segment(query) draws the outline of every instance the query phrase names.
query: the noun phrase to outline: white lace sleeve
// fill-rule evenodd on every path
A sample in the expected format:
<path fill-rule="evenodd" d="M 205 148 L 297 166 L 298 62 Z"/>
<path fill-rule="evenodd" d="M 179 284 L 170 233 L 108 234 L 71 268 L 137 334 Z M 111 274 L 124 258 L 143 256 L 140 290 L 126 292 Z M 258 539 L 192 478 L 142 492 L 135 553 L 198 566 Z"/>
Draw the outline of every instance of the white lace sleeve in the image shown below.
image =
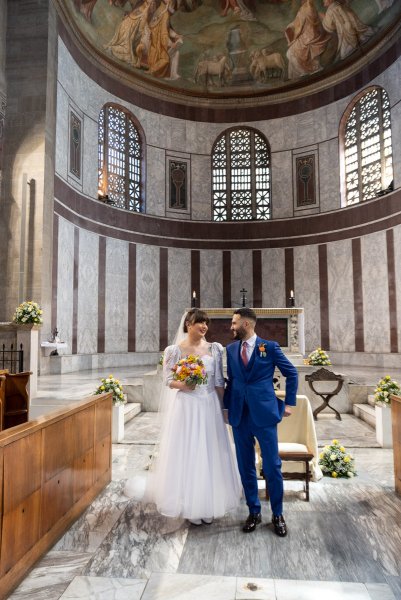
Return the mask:
<path fill-rule="evenodd" d="M 224 388 L 225 382 L 223 368 L 223 357 L 224 349 L 222 345 L 216 342 L 212 343 L 212 353 L 215 359 L 215 386 Z"/>
<path fill-rule="evenodd" d="M 164 352 L 163 361 L 163 381 L 164 385 L 168 386 L 173 379 L 172 368 L 177 363 L 180 358 L 180 350 L 178 346 L 174 345 L 167 347 Z"/>

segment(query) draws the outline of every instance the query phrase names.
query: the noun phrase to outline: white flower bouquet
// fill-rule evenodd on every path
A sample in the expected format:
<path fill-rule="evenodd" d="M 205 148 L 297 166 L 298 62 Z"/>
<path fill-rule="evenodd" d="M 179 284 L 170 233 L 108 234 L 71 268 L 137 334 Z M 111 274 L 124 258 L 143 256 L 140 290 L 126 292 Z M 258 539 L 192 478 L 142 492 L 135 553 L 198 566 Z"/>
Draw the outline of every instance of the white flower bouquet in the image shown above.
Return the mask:
<path fill-rule="evenodd" d="M 399 383 L 391 378 L 388 374 L 384 378 L 379 381 L 376 387 L 375 392 L 374 399 L 376 403 L 384 405 L 389 405 L 391 402 L 391 395 L 401 395 L 401 388 Z"/>
<path fill-rule="evenodd" d="M 325 446 L 319 456 L 319 465 L 320 465 L 324 475 L 334 477 L 332 478 L 345 477 L 352 478 L 357 474 L 355 470 L 354 459 L 340 443 L 337 439 L 333 439 L 331 445 Z"/>
<path fill-rule="evenodd" d="M 331 365 L 331 362 L 327 353 L 319 347 L 316 350 L 312 351 L 304 361 L 305 364 L 318 366 Z"/>
<path fill-rule="evenodd" d="M 110 375 L 106 378 L 102 378 L 101 383 L 98 387 L 94 393 L 94 395 L 97 395 L 108 392 L 113 392 L 113 405 L 121 405 L 126 403 L 124 395 L 122 386 L 119 380 L 113 377 L 113 375 Z"/>
<path fill-rule="evenodd" d="M 41 309 L 38 303 L 31 301 L 25 301 L 17 307 L 13 316 L 13 321 L 18 324 L 38 324 L 38 325 L 43 323 L 42 316 L 43 311 Z"/>

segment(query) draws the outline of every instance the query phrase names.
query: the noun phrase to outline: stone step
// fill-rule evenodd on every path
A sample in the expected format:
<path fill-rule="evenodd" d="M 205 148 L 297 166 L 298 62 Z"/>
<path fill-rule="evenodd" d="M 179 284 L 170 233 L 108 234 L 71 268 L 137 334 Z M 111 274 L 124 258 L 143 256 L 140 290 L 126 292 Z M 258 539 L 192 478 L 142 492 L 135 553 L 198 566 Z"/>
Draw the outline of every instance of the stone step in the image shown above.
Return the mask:
<path fill-rule="evenodd" d="M 138 415 L 141 411 L 141 404 L 132 402 L 124 405 L 124 423 L 126 423 L 130 421 Z"/>
<path fill-rule="evenodd" d="M 366 403 L 367 401 L 368 395 L 374 393 L 375 386 L 368 385 L 362 384 L 353 384 L 355 383 L 349 385 L 349 399 L 352 404 L 361 403 Z"/>
<path fill-rule="evenodd" d="M 124 393 L 127 395 L 127 403 L 141 403 L 143 400 L 143 381 L 142 377 L 137 379 L 133 379 L 122 383 Z"/>
<path fill-rule="evenodd" d="M 375 409 L 367 403 L 362 404 L 353 404 L 353 414 L 374 428 L 376 428 L 376 422 Z"/>
<path fill-rule="evenodd" d="M 377 406 L 376 405 L 376 403 L 374 399 L 374 394 L 369 394 L 368 397 L 368 404 L 373 407 Z"/>

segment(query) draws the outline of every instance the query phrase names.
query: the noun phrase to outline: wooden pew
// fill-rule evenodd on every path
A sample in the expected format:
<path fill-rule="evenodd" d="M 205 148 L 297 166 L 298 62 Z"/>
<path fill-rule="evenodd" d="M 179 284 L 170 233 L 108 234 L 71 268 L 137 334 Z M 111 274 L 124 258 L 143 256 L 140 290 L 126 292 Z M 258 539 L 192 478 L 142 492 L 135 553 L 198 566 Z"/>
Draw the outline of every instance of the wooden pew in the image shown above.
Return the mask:
<path fill-rule="evenodd" d="M 2 424 L 1 429 L 6 429 L 29 421 L 29 395 L 27 391 L 27 387 L 31 373 L 30 371 L 16 374 L 5 373 L 5 396 L 2 414 Z"/>

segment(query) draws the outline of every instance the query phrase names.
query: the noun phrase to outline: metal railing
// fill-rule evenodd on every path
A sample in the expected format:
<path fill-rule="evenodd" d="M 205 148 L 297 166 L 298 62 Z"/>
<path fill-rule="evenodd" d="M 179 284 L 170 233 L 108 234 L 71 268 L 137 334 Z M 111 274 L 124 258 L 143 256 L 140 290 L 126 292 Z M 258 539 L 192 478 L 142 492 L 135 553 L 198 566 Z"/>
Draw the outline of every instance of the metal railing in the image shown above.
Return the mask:
<path fill-rule="evenodd" d="M 19 348 L 14 349 L 14 345 L 12 343 L 10 349 L 6 349 L 5 344 L 3 344 L 0 350 L 0 369 L 8 369 L 10 373 L 19 373 L 23 372 L 23 344 L 21 343 Z"/>

